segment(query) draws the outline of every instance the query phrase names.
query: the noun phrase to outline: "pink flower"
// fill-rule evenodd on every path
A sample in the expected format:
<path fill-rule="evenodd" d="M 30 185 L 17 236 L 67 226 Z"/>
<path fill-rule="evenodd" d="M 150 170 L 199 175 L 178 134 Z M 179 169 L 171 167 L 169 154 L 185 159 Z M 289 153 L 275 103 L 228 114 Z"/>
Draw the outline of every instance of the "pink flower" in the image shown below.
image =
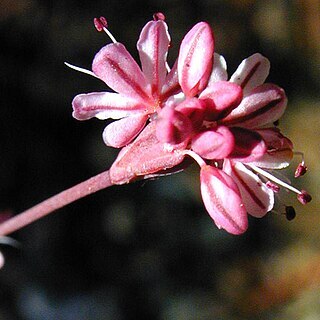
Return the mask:
<path fill-rule="evenodd" d="M 283 90 L 272 84 L 263 84 L 269 72 L 269 61 L 261 55 L 256 54 L 243 61 L 229 81 L 240 86 L 243 90 L 244 97 L 238 106 L 228 109 L 229 113 L 216 115 L 216 110 L 214 100 L 211 104 L 209 91 L 213 92 L 212 87 L 227 79 L 226 64 L 222 57 L 216 54 L 216 60 L 210 81 L 206 90 L 200 94 L 199 99 L 207 98 L 209 107 L 214 106 L 213 111 L 216 122 L 213 126 L 218 125 L 212 129 L 206 129 L 194 137 L 190 148 L 204 158 L 214 160 L 220 159 L 224 162 L 214 165 L 232 178 L 238 188 L 238 192 L 234 191 L 232 195 L 225 196 L 229 199 L 228 208 L 230 208 L 230 202 L 237 204 L 232 206 L 232 210 L 226 211 L 226 207 L 221 204 L 217 207 L 215 197 L 209 197 L 214 191 L 227 195 L 230 191 L 230 182 L 224 183 L 222 188 L 208 178 L 213 173 L 207 170 L 207 166 L 200 163 L 201 167 L 201 187 L 203 199 L 210 214 L 219 226 L 234 234 L 242 233 L 246 228 L 246 217 L 243 213 L 243 209 L 252 216 L 262 217 L 274 207 L 274 193 L 278 191 L 277 187 L 282 186 L 296 193 L 299 201 L 304 204 L 311 200 L 310 196 L 273 176 L 267 170 L 281 169 L 289 165 L 293 155 L 293 147 L 291 141 L 282 135 L 279 129 L 275 128 L 273 124 L 284 112 L 287 101 Z M 275 188 L 270 187 L 270 180 L 276 183 Z M 239 199 L 242 200 L 243 208 L 239 208 Z M 234 217 L 233 224 L 230 224 L 230 217 Z M 210 136 L 216 137 L 213 142 Z M 229 134 L 230 132 L 234 134 L 233 138 Z M 205 125 L 210 127 L 210 123 Z"/>
<path fill-rule="evenodd" d="M 181 90 L 178 81 L 177 73 L 182 78 L 181 83 L 189 95 L 194 94 L 207 83 L 202 82 L 203 74 L 208 74 L 211 70 L 210 65 L 200 66 L 195 70 L 188 68 L 180 68 L 177 72 L 177 63 L 168 74 L 167 69 L 167 55 L 170 39 L 163 15 L 155 14 L 155 20 L 147 23 L 142 30 L 137 44 L 142 70 L 134 60 L 123 44 L 116 42 L 106 45 L 96 55 L 93 61 L 92 68 L 94 75 L 104 81 L 114 92 L 106 92 L 83 94 L 77 95 L 73 101 L 73 116 L 79 120 L 85 120 L 95 117 L 102 119 L 112 118 L 120 119 L 108 125 L 103 132 L 103 139 L 108 146 L 121 147 L 131 142 L 144 127 L 148 119 L 158 112 L 169 98 Z M 213 40 L 210 28 L 204 23 L 199 23 L 187 36 L 188 43 L 181 45 L 188 48 L 188 56 L 186 50 L 182 50 L 187 56 L 179 58 L 189 60 L 189 64 L 193 69 L 195 64 L 191 61 L 195 56 L 199 56 L 198 50 L 207 42 L 212 47 L 203 55 L 212 56 L 213 50 Z M 99 29 L 104 27 L 106 21 L 100 18 L 96 21 Z M 193 74 L 193 79 L 187 83 L 191 78 L 188 73 Z"/>
<path fill-rule="evenodd" d="M 247 214 L 257 217 L 262 217 L 273 208 L 275 188 L 270 187 L 270 180 L 297 193 L 299 202 L 304 203 L 310 201 L 303 193 L 268 173 L 266 169 L 280 169 L 289 165 L 293 155 L 291 141 L 282 135 L 273 123 L 285 112 L 287 101 L 284 90 L 273 84 L 263 83 L 269 74 L 270 62 L 260 54 L 255 54 L 243 61 L 228 81 L 225 60 L 219 54 L 214 54 L 214 62 L 212 66 L 213 54 L 201 55 L 200 47 L 189 46 L 190 39 L 194 39 L 193 32 L 197 29 L 198 23 L 187 35 L 182 42 L 178 60 L 178 77 L 182 92 L 179 99 L 168 99 L 156 118 L 156 124 L 151 123 L 134 142 L 122 150 L 110 170 L 111 178 L 115 183 L 128 182 L 139 176 L 161 173 L 170 168 L 170 174 L 184 159 L 183 155 L 189 155 L 197 161 L 201 168 L 200 172 L 201 192 L 206 209 L 219 228 L 222 228 L 233 234 L 241 234 L 247 229 L 248 221 Z M 205 41 L 198 40 L 202 46 L 206 47 Z M 196 54 L 190 57 L 190 50 Z"/>
<path fill-rule="evenodd" d="M 158 13 L 144 26 L 137 44 L 142 68 L 136 63 L 123 44 L 116 41 L 107 28 L 107 21 L 102 17 L 94 20 L 97 31 L 106 31 L 113 43 L 106 45 L 95 56 L 91 71 L 67 64 L 71 68 L 94 76 L 105 82 L 115 92 L 100 92 L 77 95 L 73 101 L 73 116 L 80 121 L 95 117 L 99 119 L 117 119 L 105 128 L 102 137 L 108 146 L 123 147 L 111 168 L 54 196 L 0 224 L 0 235 L 4 236 L 76 200 L 109 186 L 169 174 L 180 171 L 190 164 L 190 156 L 200 165 L 200 188 L 205 207 L 217 226 L 232 234 L 242 234 L 248 228 L 248 214 L 257 217 L 262 217 L 273 208 L 275 195 L 283 187 L 297 194 L 297 198 L 303 205 L 311 201 L 311 197 L 305 190 L 299 190 L 275 176 L 272 171 L 288 167 L 293 156 L 293 145 L 273 124 L 284 114 L 287 102 L 284 91 L 274 84 L 264 83 L 268 75 L 270 66 L 269 61 L 260 54 L 255 54 L 244 60 L 228 81 L 225 59 L 214 52 L 214 42 L 212 30 L 206 22 L 197 23 L 185 36 L 181 44 L 178 59 L 170 71 L 166 60 L 170 39 L 163 14 Z M 303 158 L 295 173 L 296 178 L 303 175 L 307 170 Z M 285 206 L 285 214 L 288 220 L 294 219 L 295 213 L 293 206 Z M 3 263 L 3 257 L 0 252 L 0 268 Z"/>
<path fill-rule="evenodd" d="M 287 100 L 283 90 L 275 85 L 264 83 L 269 71 L 269 61 L 258 53 L 244 60 L 228 82 L 227 80 L 226 63 L 222 57 L 215 53 L 215 61 L 208 85 L 197 97 L 199 107 L 194 100 L 187 113 L 182 105 L 186 104 L 187 99 L 176 106 L 174 117 L 167 117 L 162 110 L 159 117 L 162 123 L 161 116 L 169 122 L 174 123 L 174 119 L 179 118 L 180 112 L 188 117 L 180 123 L 185 123 L 201 110 L 202 125 L 199 125 L 199 118 L 192 132 L 187 134 L 184 141 L 188 147 L 184 152 L 197 160 L 201 167 L 200 177 L 202 198 L 209 213 L 218 226 L 234 234 L 243 233 L 247 227 L 247 213 L 255 217 L 262 217 L 273 208 L 275 188 L 270 187 L 270 179 L 280 185 L 297 193 L 298 200 L 304 204 L 312 199 L 300 191 L 271 175 L 265 169 L 280 169 L 289 165 L 293 155 L 293 147 L 291 141 L 282 135 L 279 129 L 275 128 L 273 124 L 283 113 L 286 107 Z M 170 143 L 169 139 L 165 140 L 165 132 L 157 138 Z M 176 134 L 180 143 L 182 134 Z M 161 129 L 165 129 L 164 125 L 160 125 Z"/>

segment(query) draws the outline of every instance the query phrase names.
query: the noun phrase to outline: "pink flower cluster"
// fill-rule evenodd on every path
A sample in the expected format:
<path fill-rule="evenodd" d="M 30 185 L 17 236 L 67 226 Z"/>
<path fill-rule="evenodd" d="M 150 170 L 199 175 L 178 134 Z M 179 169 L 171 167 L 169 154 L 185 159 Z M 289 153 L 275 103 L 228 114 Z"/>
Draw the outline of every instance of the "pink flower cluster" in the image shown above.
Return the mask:
<path fill-rule="evenodd" d="M 171 41 L 163 14 L 158 13 L 154 16 L 154 20 L 147 23 L 142 30 L 137 45 L 141 63 L 141 69 L 123 45 L 112 37 L 113 43 L 106 45 L 95 56 L 92 67 L 93 75 L 104 81 L 114 92 L 102 92 L 77 95 L 73 101 L 73 116 L 79 120 L 85 120 L 95 117 L 101 119 L 117 119 L 107 126 L 103 133 L 103 139 L 108 146 L 122 148 L 110 171 L 111 182 L 115 184 L 128 183 L 140 177 L 146 177 L 175 172 L 184 168 L 186 157 L 191 157 L 200 165 L 200 180 L 202 197 L 207 211 L 218 227 L 234 234 L 242 234 L 248 228 L 248 214 L 257 217 L 262 217 L 273 208 L 275 195 L 282 186 L 296 193 L 300 202 L 304 204 L 311 200 L 309 194 L 293 187 L 271 174 L 269 170 L 286 168 L 293 157 L 293 147 L 291 141 L 283 135 L 274 124 L 284 113 L 287 103 L 287 99 L 284 90 L 272 83 L 265 83 L 270 67 L 269 61 L 260 54 L 254 54 L 243 61 L 233 75 L 228 79 L 226 63 L 222 56 L 214 52 L 214 38 L 210 26 L 205 22 L 198 23 L 187 33 L 181 44 L 178 58 L 170 70 L 167 61 L 167 53 Z M 94 19 L 98 31 L 104 30 L 109 33 L 105 18 Z M 306 168 L 302 162 L 299 172 L 305 172 Z"/>

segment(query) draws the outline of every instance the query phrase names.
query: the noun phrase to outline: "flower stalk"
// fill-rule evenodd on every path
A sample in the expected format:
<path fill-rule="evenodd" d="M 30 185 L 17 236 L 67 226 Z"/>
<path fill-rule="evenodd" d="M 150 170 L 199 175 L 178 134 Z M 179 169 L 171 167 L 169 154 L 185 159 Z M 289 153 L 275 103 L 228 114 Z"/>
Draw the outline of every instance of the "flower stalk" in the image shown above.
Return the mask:
<path fill-rule="evenodd" d="M 49 198 L 29 209 L 3 222 L 0 226 L 0 236 L 2 237 L 12 233 L 45 216 L 73 202 L 98 191 L 113 185 L 110 178 L 109 170 L 88 179 Z"/>

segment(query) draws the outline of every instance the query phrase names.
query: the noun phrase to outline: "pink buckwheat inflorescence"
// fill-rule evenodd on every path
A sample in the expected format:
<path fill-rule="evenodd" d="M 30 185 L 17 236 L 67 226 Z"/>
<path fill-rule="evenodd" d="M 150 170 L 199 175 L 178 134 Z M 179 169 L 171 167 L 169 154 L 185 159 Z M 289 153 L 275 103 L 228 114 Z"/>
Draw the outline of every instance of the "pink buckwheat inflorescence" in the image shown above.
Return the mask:
<path fill-rule="evenodd" d="M 283 188 L 295 192 L 300 203 L 305 204 L 311 201 L 311 196 L 304 190 L 299 190 L 277 177 L 273 172 L 288 167 L 293 156 L 293 144 L 275 125 L 286 109 L 287 99 L 283 89 L 274 84 L 265 83 L 270 67 L 268 59 L 257 53 L 243 60 L 232 76 L 228 79 L 226 60 L 214 51 L 214 39 L 212 30 L 206 22 L 198 22 L 183 38 L 177 59 L 171 69 L 167 61 L 168 49 L 171 41 L 164 15 L 156 12 L 153 20 L 148 22 L 142 29 L 137 45 L 141 66 L 132 57 L 123 44 L 117 41 L 108 29 L 107 20 L 103 17 L 93 19 L 96 29 L 107 33 L 112 42 L 103 47 L 94 57 L 91 71 L 65 63 L 72 68 L 100 79 L 113 91 L 78 94 L 72 102 L 74 119 L 85 120 L 95 117 L 102 120 L 110 118 L 115 120 L 105 127 L 102 140 L 109 146 L 121 148 L 118 156 L 109 170 L 60 193 L 0 225 L 0 236 L 10 233 L 47 214 L 82 197 L 112 185 L 129 183 L 137 179 L 145 179 L 181 171 L 189 164 L 187 157 L 193 158 L 200 165 L 200 186 L 202 198 L 207 211 L 218 227 L 232 234 L 242 234 L 248 228 L 248 215 L 261 218 L 274 208 L 275 196 Z M 295 217 L 295 211 L 292 206 L 285 206 L 285 213 L 289 221 Z M 307 170 L 303 160 L 296 172 L 296 177 L 303 175 Z"/>

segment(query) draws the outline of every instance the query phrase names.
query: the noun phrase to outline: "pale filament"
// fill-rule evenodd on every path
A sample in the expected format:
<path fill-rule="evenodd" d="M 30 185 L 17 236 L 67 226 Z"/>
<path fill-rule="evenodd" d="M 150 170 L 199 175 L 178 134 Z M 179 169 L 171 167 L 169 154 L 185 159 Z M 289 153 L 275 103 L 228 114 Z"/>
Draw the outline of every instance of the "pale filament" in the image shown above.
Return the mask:
<path fill-rule="evenodd" d="M 290 185 L 277 178 L 271 174 L 260 168 L 252 164 L 246 164 L 249 166 L 255 171 L 263 176 L 279 185 L 284 187 L 289 190 L 297 194 L 302 194 L 301 191 Z"/>

